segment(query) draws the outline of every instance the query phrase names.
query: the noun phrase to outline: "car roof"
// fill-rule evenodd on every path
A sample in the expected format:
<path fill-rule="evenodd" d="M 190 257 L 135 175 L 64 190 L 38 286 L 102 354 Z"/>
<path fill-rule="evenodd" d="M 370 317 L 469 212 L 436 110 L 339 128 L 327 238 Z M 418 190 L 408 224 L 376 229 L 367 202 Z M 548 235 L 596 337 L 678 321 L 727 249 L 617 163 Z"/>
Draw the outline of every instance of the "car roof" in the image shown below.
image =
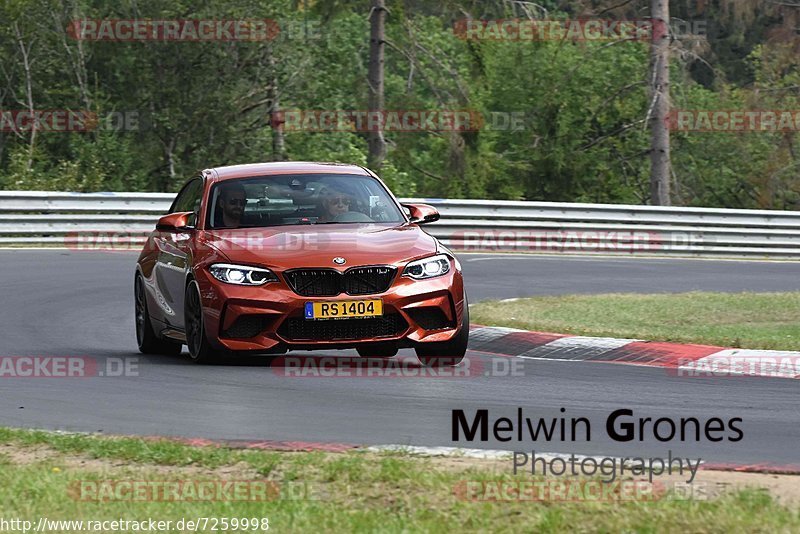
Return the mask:
<path fill-rule="evenodd" d="M 274 174 L 306 174 L 325 173 L 367 175 L 371 175 L 365 168 L 357 165 L 338 163 L 314 162 L 303 162 L 294 161 L 290 162 L 272 162 L 244 164 L 218 167 L 204 170 L 203 174 L 209 176 L 216 181 L 220 181 L 229 179 Z"/>

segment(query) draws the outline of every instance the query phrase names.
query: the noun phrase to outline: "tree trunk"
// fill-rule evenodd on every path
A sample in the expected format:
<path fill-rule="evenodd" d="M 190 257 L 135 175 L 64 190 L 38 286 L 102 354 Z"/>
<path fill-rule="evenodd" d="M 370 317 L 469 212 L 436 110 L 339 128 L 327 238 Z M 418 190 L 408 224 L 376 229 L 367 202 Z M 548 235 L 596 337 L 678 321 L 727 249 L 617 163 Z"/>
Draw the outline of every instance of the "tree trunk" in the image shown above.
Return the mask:
<path fill-rule="evenodd" d="M 651 0 L 651 14 L 653 25 L 650 68 L 651 145 L 650 149 L 651 161 L 651 205 L 670 206 L 670 186 L 671 174 L 670 151 L 670 135 L 668 121 L 670 106 L 670 92 L 669 69 L 670 60 L 669 49 L 671 36 L 669 30 L 669 0 Z"/>
<path fill-rule="evenodd" d="M 51 6 L 50 13 L 54 21 L 56 30 L 71 66 L 76 79 L 84 108 L 85 112 L 90 112 L 92 109 L 87 69 L 87 55 L 82 39 L 75 39 L 75 44 L 76 54 L 74 55 L 67 39 L 67 32 L 65 28 L 70 23 L 61 16 L 69 11 L 63 0 L 59 1 L 58 10 Z M 80 18 L 77 6 L 73 5 L 72 8 L 74 19 Z"/>
<path fill-rule="evenodd" d="M 176 171 L 175 156 L 174 152 L 176 144 L 175 137 L 171 136 L 168 142 L 163 142 L 164 154 L 169 175 L 168 179 L 162 182 L 158 191 L 167 192 L 174 186 L 176 177 Z"/>
<path fill-rule="evenodd" d="M 280 122 L 281 118 L 280 98 L 278 86 L 278 79 L 276 62 L 272 47 L 268 46 L 267 50 L 268 58 L 268 78 L 267 97 L 269 104 L 269 108 L 272 137 L 272 161 L 285 161 L 287 158 L 283 126 Z"/>
<path fill-rule="evenodd" d="M 368 157 L 368 166 L 375 171 L 379 170 L 386 155 L 386 143 L 383 135 L 382 122 L 382 117 L 384 110 L 384 59 L 385 37 L 385 23 L 386 11 L 384 0 L 372 0 L 372 7 L 370 13 L 371 28 L 370 33 L 370 54 L 368 70 L 369 98 L 368 106 L 370 114 L 377 113 L 380 118 L 376 123 L 376 127 L 369 130 L 368 144 L 369 148 Z"/>
<path fill-rule="evenodd" d="M 22 57 L 25 76 L 26 99 L 29 112 L 32 118 L 35 114 L 32 85 L 32 74 L 31 61 L 29 55 L 33 45 L 26 46 L 17 22 L 14 22 L 13 26 Z M 30 172 L 33 166 L 34 153 L 38 128 L 35 120 L 33 122 L 30 133 L 28 157 L 26 164 L 26 170 Z"/>

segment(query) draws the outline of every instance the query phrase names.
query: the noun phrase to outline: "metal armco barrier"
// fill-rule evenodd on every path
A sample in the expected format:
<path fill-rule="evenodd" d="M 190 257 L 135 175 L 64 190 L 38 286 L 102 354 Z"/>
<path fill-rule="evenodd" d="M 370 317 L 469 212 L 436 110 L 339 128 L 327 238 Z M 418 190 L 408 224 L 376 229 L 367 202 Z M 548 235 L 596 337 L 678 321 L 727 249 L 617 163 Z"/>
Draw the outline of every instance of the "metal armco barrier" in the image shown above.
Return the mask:
<path fill-rule="evenodd" d="M 625 205 L 478 200 L 419 199 L 400 201 L 432 204 L 440 211 L 442 219 L 424 228 L 454 250 L 550 253 L 735 257 L 800 259 L 800 212 L 784 211 L 639 206 Z M 151 193 L 76 193 L 25 191 L 0 191 L 0 245 L 11 246 L 57 245 L 87 249 L 122 248 L 126 244 L 135 249 L 153 228 L 158 216 L 167 211 L 175 194 Z"/>

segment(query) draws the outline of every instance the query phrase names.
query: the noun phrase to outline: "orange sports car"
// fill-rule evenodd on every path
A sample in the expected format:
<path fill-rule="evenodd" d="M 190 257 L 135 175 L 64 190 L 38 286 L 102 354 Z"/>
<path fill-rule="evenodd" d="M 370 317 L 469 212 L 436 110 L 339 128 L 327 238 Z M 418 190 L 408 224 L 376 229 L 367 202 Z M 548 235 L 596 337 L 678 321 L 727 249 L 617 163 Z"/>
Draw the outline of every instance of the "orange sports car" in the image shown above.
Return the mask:
<path fill-rule="evenodd" d="M 161 217 L 138 259 L 134 282 L 136 335 L 140 352 L 151 354 L 178 354 L 186 343 L 191 358 L 198 363 L 229 361 L 238 354 L 276 354 L 288 351 L 355 348 L 362 357 L 392 357 L 402 347 L 413 347 L 421 363 L 430 366 L 456 365 L 463 359 L 468 343 L 468 308 L 460 264 L 453 253 L 419 227 L 440 217 L 433 207 L 422 204 L 401 204 L 372 171 L 355 165 L 290 162 L 278 162 L 210 168 L 187 182 L 176 197 L 167 215 Z"/>

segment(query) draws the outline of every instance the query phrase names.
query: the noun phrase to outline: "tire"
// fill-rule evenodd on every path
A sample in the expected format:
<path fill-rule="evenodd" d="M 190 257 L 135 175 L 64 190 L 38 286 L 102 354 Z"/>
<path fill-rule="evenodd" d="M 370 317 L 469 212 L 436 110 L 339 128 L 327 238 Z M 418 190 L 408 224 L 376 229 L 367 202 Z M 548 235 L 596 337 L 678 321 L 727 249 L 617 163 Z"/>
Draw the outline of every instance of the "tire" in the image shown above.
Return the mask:
<path fill-rule="evenodd" d="M 135 278 L 135 320 L 137 344 L 140 352 L 144 354 L 177 355 L 181 353 L 182 344 L 178 341 L 158 337 L 152 326 L 147 307 L 147 302 L 143 279 L 141 275 L 137 274 Z"/>
<path fill-rule="evenodd" d="M 463 361 L 468 346 L 469 332 L 469 310 L 467 300 L 465 294 L 461 328 L 454 338 L 446 342 L 419 343 L 415 348 L 416 355 L 421 364 L 426 366 L 435 368 L 457 366 Z"/>
<path fill-rule="evenodd" d="M 355 348 L 361 358 L 381 358 L 383 359 L 390 358 L 396 355 L 398 351 L 398 346 L 393 343 L 375 343 Z"/>
<path fill-rule="evenodd" d="M 189 353 L 191 360 L 198 364 L 211 364 L 218 363 L 220 359 L 220 355 L 213 348 L 209 342 L 205 331 L 203 318 L 202 305 L 199 287 L 195 280 L 191 280 L 186 286 L 184 313 L 185 331 Z"/>

